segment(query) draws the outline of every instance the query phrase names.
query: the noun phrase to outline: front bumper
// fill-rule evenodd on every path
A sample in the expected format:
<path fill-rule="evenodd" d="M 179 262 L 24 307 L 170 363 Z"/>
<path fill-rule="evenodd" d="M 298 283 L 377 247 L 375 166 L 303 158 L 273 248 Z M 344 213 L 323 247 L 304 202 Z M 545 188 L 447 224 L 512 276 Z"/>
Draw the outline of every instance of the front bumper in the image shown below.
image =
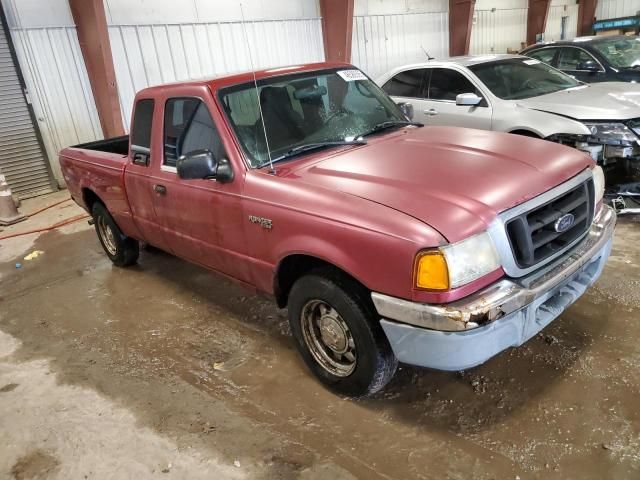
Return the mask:
<path fill-rule="evenodd" d="M 577 300 L 600 275 L 610 253 L 616 216 L 611 208 L 604 205 L 584 239 L 556 262 L 530 275 L 516 279 L 504 279 L 462 300 L 444 305 L 430 305 L 417 303 L 372 292 L 373 302 L 381 318 L 381 324 L 397 358 L 403 363 L 445 370 L 462 370 L 481 364 L 506 348 L 521 345 L 540 331 Z"/>

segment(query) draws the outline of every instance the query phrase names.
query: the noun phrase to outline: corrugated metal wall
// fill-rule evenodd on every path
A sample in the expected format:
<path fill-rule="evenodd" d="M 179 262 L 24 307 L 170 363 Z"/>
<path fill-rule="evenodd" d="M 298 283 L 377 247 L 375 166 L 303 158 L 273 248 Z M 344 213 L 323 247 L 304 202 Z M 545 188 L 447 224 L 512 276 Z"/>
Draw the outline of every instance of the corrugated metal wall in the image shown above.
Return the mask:
<path fill-rule="evenodd" d="M 423 48 L 427 50 L 431 56 L 438 58 L 448 57 L 448 11 L 436 12 L 354 16 L 352 51 L 352 62 L 359 67 L 374 79 L 378 76 L 397 66 L 427 60 Z"/>
<path fill-rule="evenodd" d="M 475 10 L 473 20 L 470 47 L 470 54 L 507 53 L 508 48 L 518 50 L 521 48 L 521 43 L 526 41 L 527 8 L 504 8 L 506 9 Z"/>
<path fill-rule="evenodd" d="M 145 87 L 174 81 L 214 76 L 237 71 L 250 70 L 249 56 L 241 22 L 134 25 L 109 25 L 109 32 L 124 122 L 127 127 L 135 92 Z M 246 22 L 246 26 L 255 66 L 259 68 L 323 61 L 324 55 L 320 18 L 271 20 Z"/>
<path fill-rule="evenodd" d="M 596 10 L 596 18 L 600 20 L 605 19 L 636 15 L 640 10 L 640 0 L 598 0 L 598 4 Z"/>
<path fill-rule="evenodd" d="M 552 5 L 549 11 L 545 33 L 545 41 L 554 41 L 561 40 L 562 24 L 562 18 L 567 17 L 566 23 L 565 40 L 573 39 L 577 35 L 578 13 L 579 6 L 576 4 L 569 4 L 567 5 Z"/>
<path fill-rule="evenodd" d="M 11 54 L 10 46 L 4 28 L 0 26 L 0 172 L 5 176 L 14 194 L 18 194 L 22 199 L 53 191 L 55 184 L 50 176 L 48 164 L 37 135 L 14 60 Z"/>
<path fill-rule="evenodd" d="M 67 146 L 96 139 L 102 138 L 102 132 L 85 66 L 80 49 L 75 27 L 66 27 L 20 28 L 11 29 L 12 37 L 42 135 L 50 159 L 57 159 L 58 151 Z M 54 171 L 59 168 L 56 160 L 52 164 Z M 56 177 L 61 178 L 59 171 Z"/>

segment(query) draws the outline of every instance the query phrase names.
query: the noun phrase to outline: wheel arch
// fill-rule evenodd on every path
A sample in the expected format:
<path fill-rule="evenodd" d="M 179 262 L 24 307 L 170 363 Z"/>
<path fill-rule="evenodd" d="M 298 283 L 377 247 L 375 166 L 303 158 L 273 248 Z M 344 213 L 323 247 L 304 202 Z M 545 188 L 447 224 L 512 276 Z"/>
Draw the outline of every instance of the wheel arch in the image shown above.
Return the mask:
<path fill-rule="evenodd" d="M 311 271 L 323 269 L 332 270 L 336 273 L 346 277 L 356 283 L 367 291 L 370 291 L 363 283 L 345 269 L 327 260 L 315 255 L 304 253 L 293 253 L 285 256 L 277 264 L 273 278 L 273 290 L 276 301 L 279 307 L 283 308 L 287 305 L 290 291 L 296 281 L 297 280 Z"/>
<path fill-rule="evenodd" d="M 87 187 L 83 187 L 81 191 L 82 193 L 82 200 L 87 210 L 91 215 L 93 208 L 97 201 L 98 202 L 106 206 L 105 202 L 95 193 L 95 191 Z"/>

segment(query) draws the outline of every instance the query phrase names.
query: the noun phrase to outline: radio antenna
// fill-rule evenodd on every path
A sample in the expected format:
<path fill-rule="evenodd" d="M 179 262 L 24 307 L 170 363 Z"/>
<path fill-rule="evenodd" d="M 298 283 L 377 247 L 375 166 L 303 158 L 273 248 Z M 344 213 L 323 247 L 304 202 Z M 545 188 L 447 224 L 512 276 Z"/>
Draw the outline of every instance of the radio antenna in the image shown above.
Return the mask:
<path fill-rule="evenodd" d="M 435 58 L 430 56 L 430 55 L 425 48 L 421 45 L 421 48 L 425 54 L 428 60 L 428 61 L 436 59 Z"/>
<path fill-rule="evenodd" d="M 240 8 L 243 31 L 248 52 L 249 55 L 250 65 L 252 71 L 255 91 L 265 140 L 270 169 L 270 173 L 275 173 L 271 154 L 267 134 L 260 98 L 252 55 L 251 47 L 249 42 L 242 3 L 240 3 Z"/>

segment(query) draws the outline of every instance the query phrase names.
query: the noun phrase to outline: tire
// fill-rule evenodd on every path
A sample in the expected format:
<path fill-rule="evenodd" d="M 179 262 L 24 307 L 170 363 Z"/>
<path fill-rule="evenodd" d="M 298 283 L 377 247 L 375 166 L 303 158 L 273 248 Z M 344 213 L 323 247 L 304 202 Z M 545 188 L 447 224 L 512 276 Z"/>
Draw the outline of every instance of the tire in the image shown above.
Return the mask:
<path fill-rule="evenodd" d="M 95 229 L 101 244 L 105 252 L 110 259 L 116 266 L 123 267 L 132 265 L 137 262 L 139 255 L 139 245 L 138 241 L 123 234 L 104 205 L 96 201 L 92 209 L 92 213 Z"/>
<path fill-rule="evenodd" d="M 297 280 L 290 291 L 288 304 L 290 325 L 298 349 L 307 365 L 319 380 L 339 394 L 355 397 L 372 395 L 382 389 L 393 378 L 398 362 L 378 321 L 376 312 L 366 290 L 361 285 L 337 271 L 328 268 L 312 272 Z M 321 331 L 320 323 L 326 327 Z"/>

